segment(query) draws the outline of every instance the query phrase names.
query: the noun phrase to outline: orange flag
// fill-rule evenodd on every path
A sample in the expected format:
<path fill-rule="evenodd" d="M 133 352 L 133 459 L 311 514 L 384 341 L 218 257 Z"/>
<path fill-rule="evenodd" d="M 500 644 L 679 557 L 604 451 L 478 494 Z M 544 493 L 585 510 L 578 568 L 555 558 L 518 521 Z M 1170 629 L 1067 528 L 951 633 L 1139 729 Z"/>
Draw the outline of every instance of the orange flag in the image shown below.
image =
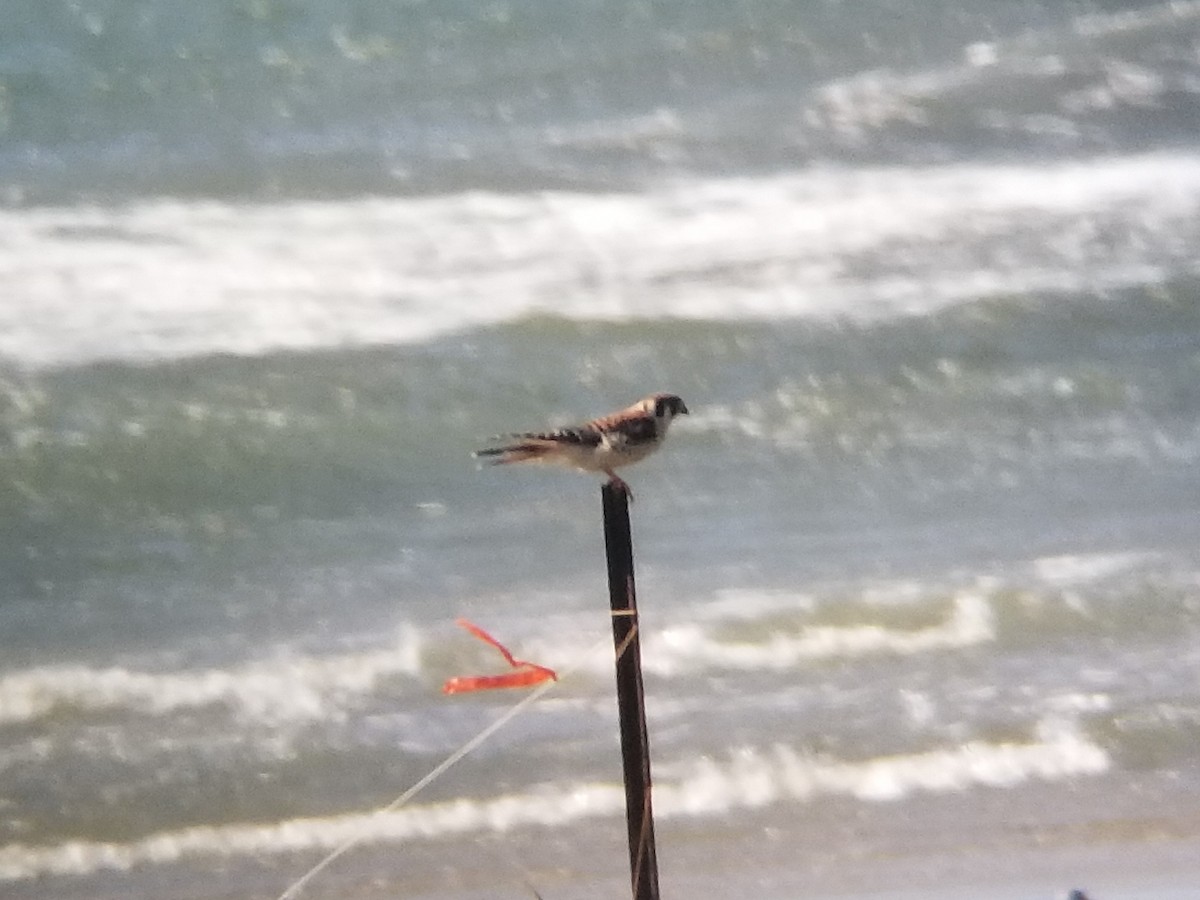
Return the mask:
<path fill-rule="evenodd" d="M 454 694 L 482 690 L 532 686 L 548 680 L 557 680 L 557 675 L 553 670 L 527 661 L 516 659 L 508 649 L 483 629 L 465 619 L 456 619 L 456 624 L 465 629 L 474 636 L 497 649 L 514 671 L 508 674 L 454 677 L 445 682 L 442 689 L 444 694 Z"/>

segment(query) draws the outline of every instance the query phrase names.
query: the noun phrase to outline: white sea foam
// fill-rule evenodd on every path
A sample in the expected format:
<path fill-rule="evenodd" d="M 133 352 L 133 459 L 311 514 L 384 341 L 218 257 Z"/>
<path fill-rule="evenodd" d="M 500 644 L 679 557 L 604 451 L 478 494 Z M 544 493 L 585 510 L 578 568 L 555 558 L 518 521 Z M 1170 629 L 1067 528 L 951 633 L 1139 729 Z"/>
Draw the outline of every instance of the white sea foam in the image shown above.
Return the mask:
<path fill-rule="evenodd" d="M 414 628 L 402 628 L 391 645 L 322 656 L 305 656 L 282 653 L 224 668 L 148 672 L 123 667 L 45 666 L 12 672 L 0 678 L 0 725 L 32 721 L 64 709 L 91 712 L 121 709 L 154 716 L 219 704 L 248 721 L 264 724 L 306 721 L 345 714 L 357 699 L 374 691 L 381 680 L 393 676 L 421 677 L 423 638 Z M 716 669 L 777 671 L 787 669 L 811 660 L 893 654 L 915 654 L 991 642 L 995 635 L 991 606 L 985 598 L 966 592 L 956 598 L 944 622 L 914 629 L 873 624 L 832 625 L 814 624 L 765 634 L 759 641 L 736 642 L 720 638 L 719 632 L 729 617 L 718 614 L 723 605 L 680 624 L 646 634 L 645 670 L 666 677 Z M 552 667 L 578 666 L 597 674 L 608 674 L 612 664 L 607 654 L 586 655 L 586 648 L 532 636 L 524 642 L 524 654 Z M 763 596 L 761 614 L 785 608 L 793 612 L 812 607 L 812 599 L 784 594 Z M 743 616 L 751 604 L 742 594 L 738 613 Z"/>
<path fill-rule="evenodd" d="M 699 180 L 666 185 L 638 194 L 484 194 L 249 205 L 155 201 L 113 208 L 85 207 L 0 210 L 0 289 L 8 300 L 0 310 L 0 356 L 39 366 L 104 358 L 155 359 L 219 352 L 254 354 L 275 349 L 422 341 L 454 331 L 545 312 L 581 319 L 684 318 L 875 317 L 920 314 L 994 293 L 1106 286 L 1152 279 L 1166 268 L 1192 265 L 1192 236 L 1200 202 L 1200 157 L 1158 154 L 1033 166 L 976 164 L 922 168 L 808 170 L 766 177 Z"/>
<path fill-rule="evenodd" d="M 977 787 L 1009 788 L 1034 780 L 1052 781 L 1075 776 L 1101 774 L 1111 766 L 1107 752 L 1072 730 L 1060 729 L 1047 739 L 1026 743 L 969 742 L 961 746 L 922 753 L 884 757 L 857 762 L 845 762 L 809 757 L 783 745 L 764 750 L 745 749 L 726 762 L 707 759 L 688 764 L 678 779 L 662 788 L 656 785 L 655 805 L 664 815 L 721 813 L 740 808 L 762 806 L 788 800 L 805 800 L 822 795 L 847 795 L 866 802 L 896 801 L 917 793 L 965 791 Z"/>
<path fill-rule="evenodd" d="M 1060 29 L 1031 29 L 999 40 L 979 41 L 964 45 L 961 60 L 909 70 L 877 67 L 829 82 L 817 89 L 804 118 L 810 127 L 829 130 L 852 143 L 873 146 L 878 132 L 890 125 L 938 128 L 938 112 L 971 110 L 967 121 L 1005 133 L 1058 136 L 1076 141 L 1088 134 L 1088 123 L 1079 117 L 1093 111 L 1110 114 L 1118 108 L 1155 108 L 1170 105 L 1170 96 L 1184 89 L 1172 69 L 1156 66 L 1131 48 L 1155 46 L 1187 34 L 1200 16 L 1200 4 L 1192 0 L 1174 0 L 1140 9 L 1079 15 L 1071 19 L 1070 34 Z M 1019 96 L 1021 101 L 1008 103 L 1000 99 Z"/>
<path fill-rule="evenodd" d="M 996 639 L 995 615 L 989 599 L 977 592 L 965 590 L 954 597 L 943 620 L 924 627 L 915 628 L 866 622 L 859 624 L 828 624 L 799 621 L 786 627 L 762 628 L 754 639 L 732 639 L 721 634 L 732 623 L 752 623 L 756 619 L 785 613 L 789 616 L 813 614 L 818 605 L 812 596 L 789 591 L 720 591 L 714 600 L 699 606 L 684 619 L 660 629 L 647 629 L 643 634 L 643 671 L 662 677 L 682 677 L 721 670 L 774 672 L 791 669 L 812 661 L 929 653 L 989 643 Z M 608 654 L 586 654 L 586 648 L 550 638 L 531 637 L 523 642 L 523 654 L 551 667 L 585 671 L 601 677 L 610 675 L 612 662 Z M 867 591 L 870 596 L 914 600 L 920 595 L 915 586 L 899 581 L 891 592 L 881 586 Z"/>
<path fill-rule="evenodd" d="M 984 597 L 965 592 L 956 597 L 949 616 L 944 622 L 921 629 L 901 629 L 872 624 L 842 626 L 811 625 L 794 634 L 778 632 L 759 642 L 729 642 L 718 639 L 706 627 L 693 623 L 675 626 L 647 637 L 646 670 L 662 675 L 674 675 L 699 669 L 784 670 L 810 660 L 842 657 L 850 658 L 882 654 L 911 654 L 983 644 L 995 640 L 995 628 L 991 606 Z"/>
<path fill-rule="evenodd" d="M 371 690 L 383 678 L 398 675 L 414 676 L 420 669 L 421 640 L 415 629 L 403 628 L 391 646 L 364 651 L 318 657 L 284 655 L 227 669 L 210 669 L 152 673 L 118 667 L 48 666 L 14 672 L 0 678 L 0 725 L 35 720 L 64 707 L 88 711 L 130 709 L 149 715 L 161 715 L 184 709 L 223 704 L 250 721 L 265 723 L 314 719 L 334 714 L 347 700 Z"/>
<path fill-rule="evenodd" d="M 920 792 L 962 792 L 981 787 L 1010 788 L 1032 781 L 1050 781 L 1100 774 L 1110 768 L 1108 753 L 1069 728 L 1059 728 L 1029 743 L 973 742 L 943 749 L 850 762 L 817 758 L 781 745 L 763 749 L 745 748 L 728 759 L 703 758 L 660 766 L 655 789 L 655 810 L 661 818 L 707 816 L 783 803 L 804 802 L 822 795 L 843 795 L 865 802 L 892 802 Z M 468 798 L 388 812 L 367 812 L 320 818 L 296 819 L 276 823 L 202 826 L 155 834 L 130 843 L 106 843 L 75 840 L 52 846 L 11 845 L 0 849 L 0 880 L 17 880 L 49 875 L 86 875 L 103 870 L 123 870 L 205 857 L 255 858 L 301 851 L 326 851 L 351 840 L 365 844 L 386 844 L 532 826 L 560 826 L 585 819 L 618 815 L 624 806 L 623 788 L 613 783 L 544 784 L 523 792 L 487 798 Z"/>
<path fill-rule="evenodd" d="M 1130 551 L 1118 553 L 1065 555 L 1039 558 L 1033 562 L 1033 570 L 1040 579 L 1055 586 L 1064 587 L 1085 584 L 1133 570 L 1156 559 L 1154 554 Z"/>

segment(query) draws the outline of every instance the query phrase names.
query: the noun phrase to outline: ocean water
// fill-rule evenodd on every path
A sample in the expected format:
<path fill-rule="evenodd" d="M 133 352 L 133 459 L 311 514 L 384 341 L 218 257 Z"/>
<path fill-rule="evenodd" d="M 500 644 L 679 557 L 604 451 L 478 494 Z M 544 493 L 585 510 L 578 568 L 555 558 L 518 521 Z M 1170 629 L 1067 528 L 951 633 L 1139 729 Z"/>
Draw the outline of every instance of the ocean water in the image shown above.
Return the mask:
<path fill-rule="evenodd" d="M 743 895 L 736 874 L 755 859 L 754 894 L 772 900 L 897 886 L 947 884 L 977 860 L 1053 849 L 1136 870 L 1166 840 L 1200 835 L 1200 2 L 857 2 L 361 2 L 250 0 L 42 3 L 0 7 L 0 895 L 18 897 L 278 897 L 326 852 L 353 838 L 359 846 L 304 888 L 310 897 L 621 897 L 627 868 L 597 479 L 548 469 L 478 469 L 469 454 L 497 433 L 570 423 L 670 389 L 690 406 L 662 453 L 629 471 L 664 894 L 697 898 Z M 384 807 L 521 698 L 510 692 L 443 697 L 441 682 L 504 664 L 453 624 L 464 615 L 563 677 L 553 690 L 403 808 Z M 1082 884 L 1089 873 L 1048 864 L 1023 869 L 1026 898 Z M 1115 886 L 1095 900 L 1151 896 Z"/>

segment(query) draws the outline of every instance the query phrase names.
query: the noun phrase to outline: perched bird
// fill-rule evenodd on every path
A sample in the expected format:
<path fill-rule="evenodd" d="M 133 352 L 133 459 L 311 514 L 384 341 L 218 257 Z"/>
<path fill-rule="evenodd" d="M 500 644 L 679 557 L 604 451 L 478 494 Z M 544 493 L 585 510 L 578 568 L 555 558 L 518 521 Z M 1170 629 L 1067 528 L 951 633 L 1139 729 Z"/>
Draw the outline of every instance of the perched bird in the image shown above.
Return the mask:
<path fill-rule="evenodd" d="M 512 443 L 475 452 L 477 458 L 495 457 L 493 464 L 528 462 L 560 465 L 585 471 L 606 473 L 614 485 L 632 497 L 628 484 L 615 474 L 614 469 L 640 461 L 660 447 L 675 416 L 689 412 L 681 398 L 672 394 L 658 393 L 649 396 L 621 411 L 575 426 L 548 431 L 516 434 Z"/>

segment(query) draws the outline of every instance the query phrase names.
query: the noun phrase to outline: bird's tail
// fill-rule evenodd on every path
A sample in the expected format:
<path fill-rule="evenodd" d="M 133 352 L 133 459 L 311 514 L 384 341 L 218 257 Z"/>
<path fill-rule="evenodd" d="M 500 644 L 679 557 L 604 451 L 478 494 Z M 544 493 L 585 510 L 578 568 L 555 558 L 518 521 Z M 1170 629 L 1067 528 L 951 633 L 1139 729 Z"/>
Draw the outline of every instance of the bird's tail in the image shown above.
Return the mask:
<path fill-rule="evenodd" d="M 543 458 L 550 448 L 547 445 L 533 442 L 523 442 L 504 446 L 482 449 L 473 453 L 475 458 L 484 460 L 491 465 L 500 465 L 531 461 L 537 461 Z"/>

